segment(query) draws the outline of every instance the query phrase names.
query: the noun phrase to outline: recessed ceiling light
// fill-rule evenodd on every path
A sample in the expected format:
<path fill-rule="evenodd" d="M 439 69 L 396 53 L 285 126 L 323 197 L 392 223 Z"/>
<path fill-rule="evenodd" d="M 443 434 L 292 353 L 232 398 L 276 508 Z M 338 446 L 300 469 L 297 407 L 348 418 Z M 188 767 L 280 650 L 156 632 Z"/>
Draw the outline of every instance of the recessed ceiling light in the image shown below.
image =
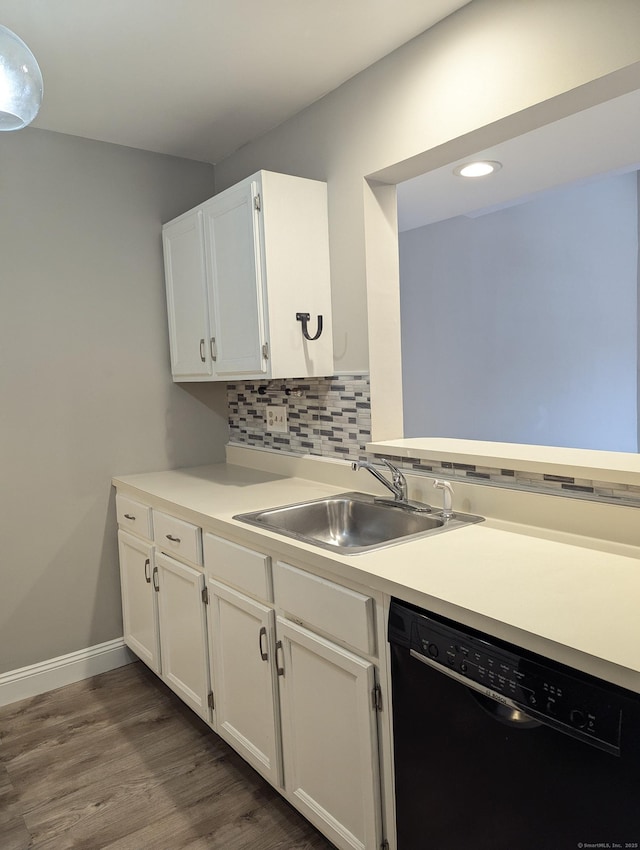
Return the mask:
<path fill-rule="evenodd" d="M 492 161 L 484 160 L 482 161 L 475 161 L 464 163 L 455 167 L 452 172 L 457 176 L 468 177 L 479 177 L 486 176 L 498 170 L 503 166 L 499 161 Z"/>

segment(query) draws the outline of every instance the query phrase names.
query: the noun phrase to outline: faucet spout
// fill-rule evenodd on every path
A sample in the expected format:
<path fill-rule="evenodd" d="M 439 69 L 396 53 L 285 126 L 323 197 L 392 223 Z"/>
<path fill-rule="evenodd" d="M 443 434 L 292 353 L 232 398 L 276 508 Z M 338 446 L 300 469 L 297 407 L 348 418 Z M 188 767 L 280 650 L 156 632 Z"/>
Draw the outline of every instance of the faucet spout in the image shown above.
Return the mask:
<path fill-rule="evenodd" d="M 395 502 L 407 502 L 407 495 L 408 491 L 406 479 L 404 475 L 397 467 L 387 460 L 383 458 L 383 462 L 391 472 L 392 480 L 390 481 L 386 478 L 378 468 L 368 461 L 352 461 L 352 469 L 356 471 L 362 468 L 366 469 L 382 484 L 393 493 Z"/>

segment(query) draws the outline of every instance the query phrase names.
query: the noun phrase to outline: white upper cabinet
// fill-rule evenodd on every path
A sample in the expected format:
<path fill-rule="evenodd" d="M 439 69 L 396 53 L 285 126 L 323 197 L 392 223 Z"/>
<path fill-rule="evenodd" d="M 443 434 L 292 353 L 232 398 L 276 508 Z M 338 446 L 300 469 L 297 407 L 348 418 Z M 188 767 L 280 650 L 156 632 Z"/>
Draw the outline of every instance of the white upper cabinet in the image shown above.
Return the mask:
<path fill-rule="evenodd" d="M 207 267 L 210 271 L 211 283 L 209 304 L 215 376 L 219 378 L 264 375 L 267 371 L 267 361 L 261 348 L 267 340 L 263 311 L 264 297 L 260 256 L 259 224 L 254 204 L 260 196 L 256 182 L 243 183 L 223 193 L 203 206 Z"/>
<path fill-rule="evenodd" d="M 175 381 L 232 380 L 325 376 L 333 373 L 333 361 L 326 183 L 261 171 L 165 225 L 163 229 L 172 372 Z M 323 331 L 314 339 L 321 325 Z"/>
<path fill-rule="evenodd" d="M 199 209 L 186 214 L 163 228 L 163 241 L 172 374 L 182 380 L 210 380 L 213 374 L 210 347 L 206 274 L 202 214 Z"/>

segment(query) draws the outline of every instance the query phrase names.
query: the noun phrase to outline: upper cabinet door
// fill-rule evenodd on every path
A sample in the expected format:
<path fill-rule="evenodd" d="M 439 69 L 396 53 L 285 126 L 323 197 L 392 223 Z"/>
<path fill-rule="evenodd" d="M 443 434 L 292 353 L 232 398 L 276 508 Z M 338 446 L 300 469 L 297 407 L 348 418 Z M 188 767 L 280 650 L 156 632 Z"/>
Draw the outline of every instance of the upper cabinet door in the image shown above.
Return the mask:
<path fill-rule="evenodd" d="M 188 381 L 205 379 L 212 375 L 211 344 L 208 326 L 207 280 L 206 275 L 202 215 L 201 210 L 195 210 L 163 227 L 163 240 L 172 373 L 175 379 Z"/>
<path fill-rule="evenodd" d="M 203 205 L 205 241 L 211 288 L 210 319 L 212 330 L 212 354 L 215 359 L 213 366 L 216 377 L 261 376 L 267 373 L 267 360 L 265 356 L 265 311 L 261 273 L 260 242 L 258 221 L 259 205 L 257 183 L 245 181 L 237 187 L 226 191 Z"/>

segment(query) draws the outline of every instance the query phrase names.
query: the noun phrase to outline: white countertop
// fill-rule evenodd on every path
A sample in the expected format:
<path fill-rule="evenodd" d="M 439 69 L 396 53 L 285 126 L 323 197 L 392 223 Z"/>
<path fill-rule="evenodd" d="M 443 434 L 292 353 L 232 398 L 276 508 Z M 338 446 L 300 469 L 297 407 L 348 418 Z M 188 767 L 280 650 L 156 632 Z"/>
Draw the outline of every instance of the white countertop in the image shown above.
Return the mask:
<path fill-rule="evenodd" d="M 345 488 L 299 478 L 285 477 L 240 466 L 221 464 L 205 467 L 116 477 L 113 484 L 151 505 L 195 522 L 204 528 L 270 551 L 275 554 L 404 599 L 629 688 L 640 693 L 640 548 L 572 537 L 568 543 L 558 534 L 489 519 L 482 523 L 356 555 L 343 556 L 235 521 L 232 515 L 344 492 Z"/>

